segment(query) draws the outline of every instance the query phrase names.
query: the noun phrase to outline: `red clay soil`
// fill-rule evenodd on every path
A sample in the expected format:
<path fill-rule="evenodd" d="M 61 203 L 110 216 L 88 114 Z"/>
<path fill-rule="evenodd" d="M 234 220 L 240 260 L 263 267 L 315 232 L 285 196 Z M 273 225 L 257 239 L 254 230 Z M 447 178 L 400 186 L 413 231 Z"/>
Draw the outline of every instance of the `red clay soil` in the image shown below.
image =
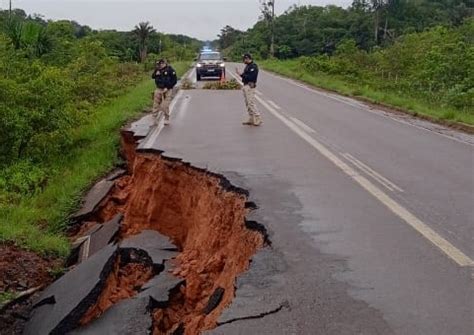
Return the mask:
<path fill-rule="evenodd" d="M 184 327 L 184 334 L 195 334 L 216 327 L 219 315 L 231 302 L 235 294 L 235 279 L 248 268 L 250 259 L 265 242 L 261 233 L 245 228 L 246 203 L 247 197 L 232 190 L 227 190 L 222 187 L 220 177 L 194 168 L 181 162 L 168 160 L 155 153 L 136 153 L 132 150 L 124 148 L 131 167 L 131 175 L 120 179 L 111 195 L 104 201 L 96 217 L 100 223 L 111 219 L 118 213 L 123 213 L 124 219 L 120 239 L 137 234 L 144 230 L 155 230 L 169 237 L 181 252 L 177 258 L 177 266 L 172 273 L 185 279 L 186 285 L 172 295 L 170 307 L 163 309 L 153 310 L 154 324 L 153 334 L 170 334 L 179 327 Z M 220 303 L 211 311 L 204 312 L 211 296 L 217 288 L 225 289 Z"/>
<path fill-rule="evenodd" d="M 85 325 L 100 317 L 104 312 L 119 301 L 135 296 L 140 288 L 154 276 L 154 273 L 152 264 L 129 263 L 122 266 L 120 264 L 120 257 L 116 263 L 113 271 L 106 281 L 105 287 L 95 304 L 89 308 L 80 321 L 80 325 Z"/>
<path fill-rule="evenodd" d="M 61 265 L 61 261 L 53 258 L 42 257 L 32 252 L 23 250 L 13 245 L 5 244 L 7 245 L 0 245 L 0 292 L 10 291 L 17 292 L 49 283 L 53 279 L 50 273 L 51 269 L 56 268 Z"/>
<path fill-rule="evenodd" d="M 41 286 L 46 286 L 54 280 L 51 270 L 60 268 L 62 264 L 62 260 L 54 258 L 42 257 L 32 252 L 23 250 L 11 244 L 0 245 L 0 292 L 20 293 L 23 291 Z M 31 307 L 31 302 L 28 298 L 13 304 L 12 304 L 0 312 L 0 334 L 20 334 Z"/>

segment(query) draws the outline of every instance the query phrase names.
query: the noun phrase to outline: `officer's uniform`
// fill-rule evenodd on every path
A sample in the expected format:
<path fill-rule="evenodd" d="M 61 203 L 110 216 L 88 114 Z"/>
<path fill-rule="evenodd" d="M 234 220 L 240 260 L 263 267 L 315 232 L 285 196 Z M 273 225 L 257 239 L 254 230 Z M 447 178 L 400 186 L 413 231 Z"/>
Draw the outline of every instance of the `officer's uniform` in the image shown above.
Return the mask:
<path fill-rule="evenodd" d="M 165 121 L 169 120 L 170 111 L 169 109 L 172 97 L 172 90 L 177 82 L 177 77 L 176 72 L 171 66 L 167 65 L 164 69 L 158 69 L 153 72 L 152 77 L 155 81 L 157 88 L 154 93 L 154 97 L 153 112 L 156 113 L 160 111 L 163 111 L 165 117 Z"/>
<path fill-rule="evenodd" d="M 261 122 L 260 118 L 260 114 L 256 104 L 255 97 L 256 86 L 258 77 L 259 69 L 257 65 L 253 61 L 245 66 L 244 72 L 241 75 L 242 81 L 244 85 L 243 90 L 246 105 L 249 116 L 249 121 L 243 123 L 246 124 L 260 125 Z"/>

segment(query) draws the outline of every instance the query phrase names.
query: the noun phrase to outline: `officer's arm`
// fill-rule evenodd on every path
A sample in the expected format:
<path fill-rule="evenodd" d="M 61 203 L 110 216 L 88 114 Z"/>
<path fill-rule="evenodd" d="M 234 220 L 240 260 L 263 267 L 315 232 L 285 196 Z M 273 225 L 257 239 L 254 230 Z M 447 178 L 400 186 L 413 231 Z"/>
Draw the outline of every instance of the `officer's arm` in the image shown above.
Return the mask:
<path fill-rule="evenodd" d="M 249 75 L 248 68 L 247 66 L 244 70 L 244 71 L 241 75 L 241 77 L 243 81 L 247 81 Z"/>
<path fill-rule="evenodd" d="M 156 74 L 157 70 L 155 69 L 152 74 L 152 79 L 154 79 L 158 76 Z"/>
<path fill-rule="evenodd" d="M 175 70 L 170 66 L 169 69 L 171 81 L 173 88 L 176 85 L 177 81 L 177 74 Z"/>

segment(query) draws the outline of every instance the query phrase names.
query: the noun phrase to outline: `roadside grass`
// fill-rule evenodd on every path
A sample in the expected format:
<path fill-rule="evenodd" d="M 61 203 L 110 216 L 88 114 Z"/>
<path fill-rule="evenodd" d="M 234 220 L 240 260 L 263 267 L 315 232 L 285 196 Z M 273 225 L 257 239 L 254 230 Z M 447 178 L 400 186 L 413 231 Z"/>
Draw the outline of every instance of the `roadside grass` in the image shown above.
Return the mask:
<path fill-rule="evenodd" d="M 311 85 L 336 92 L 348 96 L 359 97 L 370 102 L 384 105 L 405 111 L 413 115 L 420 115 L 429 117 L 438 120 L 457 122 L 474 125 L 474 114 L 447 107 L 436 105 L 413 97 L 403 96 L 403 93 L 395 93 L 378 90 L 368 85 L 362 85 L 350 82 L 339 76 L 335 76 L 322 73 L 313 74 L 308 73 L 301 69 L 298 60 L 266 60 L 258 62 L 263 69 L 291 78 L 296 79 Z"/>
<path fill-rule="evenodd" d="M 54 161 L 51 166 L 51 174 L 47 184 L 42 192 L 29 197 L 23 197 L 18 204 L 0 207 L 0 242 L 12 242 L 20 247 L 43 254 L 50 254 L 60 256 L 66 256 L 69 251 L 69 242 L 63 233 L 69 222 L 68 218 L 78 207 L 81 197 L 91 184 L 112 169 L 119 161 L 118 155 L 119 141 L 119 129 L 129 120 L 140 114 L 144 108 L 150 105 L 150 93 L 155 88 L 152 79 L 144 78 L 141 82 L 119 97 L 102 106 L 98 107 L 86 124 L 75 130 L 74 137 L 75 147 L 69 152 L 65 152 L 61 157 L 54 157 Z M 179 75 L 183 75 L 189 68 L 189 62 L 172 63 Z"/>

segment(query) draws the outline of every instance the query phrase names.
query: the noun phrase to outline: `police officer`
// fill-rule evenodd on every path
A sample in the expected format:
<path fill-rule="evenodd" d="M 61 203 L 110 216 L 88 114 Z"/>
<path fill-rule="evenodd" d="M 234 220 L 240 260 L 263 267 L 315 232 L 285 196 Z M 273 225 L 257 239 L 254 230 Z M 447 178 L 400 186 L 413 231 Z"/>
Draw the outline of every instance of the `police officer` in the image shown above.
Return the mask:
<path fill-rule="evenodd" d="M 243 57 L 243 61 L 246 66 L 243 73 L 236 69 L 238 75 L 242 78 L 243 85 L 243 91 L 246 105 L 249 116 L 248 120 L 243 122 L 244 125 L 260 126 L 262 123 L 261 117 L 255 101 L 255 93 L 259 70 L 257 64 L 254 63 L 251 55 L 247 53 Z"/>
<path fill-rule="evenodd" d="M 172 90 L 177 82 L 177 78 L 176 71 L 169 65 L 167 63 L 165 59 L 162 59 L 158 61 L 157 60 L 155 69 L 153 72 L 152 77 L 155 81 L 157 87 L 154 93 L 153 113 L 157 113 L 161 110 L 164 114 L 165 125 L 169 125 L 170 112 L 169 107 L 171 102 L 172 96 Z"/>

